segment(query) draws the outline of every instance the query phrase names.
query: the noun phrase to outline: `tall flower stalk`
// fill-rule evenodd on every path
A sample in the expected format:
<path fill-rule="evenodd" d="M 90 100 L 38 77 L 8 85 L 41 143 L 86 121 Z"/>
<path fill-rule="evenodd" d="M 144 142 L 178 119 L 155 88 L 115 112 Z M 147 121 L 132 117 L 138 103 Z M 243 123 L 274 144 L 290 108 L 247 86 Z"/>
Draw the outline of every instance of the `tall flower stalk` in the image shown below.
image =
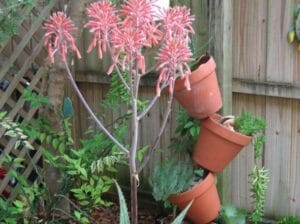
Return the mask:
<path fill-rule="evenodd" d="M 122 82 L 130 94 L 132 115 L 131 120 L 131 141 L 130 148 L 127 148 L 118 141 L 105 127 L 102 123 L 95 115 L 81 93 L 74 80 L 68 65 L 66 58 L 68 47 L 75 53 L 79 59 L 81 56 L 76 46 L 72 33 L 76 29 L 70 18 L 61 12 L 54 13 L 44 25 L 46 31 L 45 38 L 45 44 L 48 49 L 50 61 L 54 63 L 54 55 L 59 54 L 65 63 L 67 74 L 79 98 L 88 112 L 95 122 L 110 139 L 125 153 L 129 155 L 129 160 L 131 187 L 131 223 L 138 224 L 137 190 L 139 182 L 139 176 L 138 174 L 148 161 L 158 144 L 170 114 L 173 97 L 173 92 L 175 81 L 178 77 L 185 78 L 186 88 L 190 90 L 189 80 L 190 70 L 187 64 L 191 59 L 192 54 L 188 46 L 190 41 L 189 36 L 194 33 L 192 26 L 194 18 L 186 7 L 177 7 L 166 10 L 160 16 L 161 19 L 158 22 L 154 20 L 159 16 L 155 14 L 155 0 L 126 0 L 119 10 L 108 0 L 102 0 L 90 4 L 87 10 L 88 22 L 84 25 L 92 33 L 93 37 L 87 51 L 91 52 L 93 48 L 97 48 L 99 58 L 101 59 L 104 53 L 109 53 L 112 59 L 112 63 L 108 71 L 109 75 L 115 69 Z M 149 112 L 159 97 L 162 90 L 169 85 L 169 97 L 167 107 L 164 115 L 163 122 L 152 145 L 141 166 L 137 167 L 136 158 L 140 133 L 139 128 L 141 119 Z M 157 65 L 156 70 L 159 72 L 156 89 L 156 94 L 144 111 L 139 111 L 137 103 L 139 94 L 140 79 L 145 75 L 147 70 L 143 53 L 145 48 L 150 48 L 154 46 L 158 46 Z M 129 74 L 129 82 L 123 77 L 122 70 Z"/>

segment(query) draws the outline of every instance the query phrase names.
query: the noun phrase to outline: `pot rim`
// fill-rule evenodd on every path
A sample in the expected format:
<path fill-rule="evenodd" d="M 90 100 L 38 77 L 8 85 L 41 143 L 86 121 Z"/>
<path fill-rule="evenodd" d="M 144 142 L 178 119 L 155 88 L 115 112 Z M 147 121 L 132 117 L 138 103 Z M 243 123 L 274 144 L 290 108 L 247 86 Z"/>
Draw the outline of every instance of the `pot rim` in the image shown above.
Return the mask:
<path fill-rule="evenodd" d="M 214 72 L 216 68 L 216 64 L 214 59 L 210 54 L 209 57 L 208 61 L 204 63 L 199 65 L 198 68 L 191 72 L 189 79 L 192 86 L 194 82 L 195 83 L 198 82 L 205 78 Z M 185 84 L 184 86 L 185 81 L 184 77 L 183 79 L 179 77 L 175 82 L 174 90 L 177 91 L 179 91 L 186 88 Z M 205 56 L 207 55 L 204 55 L 201 57 Z"/>
<path fill-rule="evenodd" d="M 209 130 L 210 131 L 222 138 L 239 145 L 241 146 L 245 146 L 249 144 L 252 139 L 252 136 L 248 136 L 236 131 L 233 131 L 229 129 L 217 121 L 224 117 L 218 114 L 214 114 L 201 121 L 201 126 L 203 126 Z"/>
<path fill-rule="evenodd" d="M 215 178 L 215 177 L 213 173 L 209 172 L 206 177 L 202 180 L 202 179 L 196 184 L 193 187 L 182 193 L 171 195 L 169 198 L 172 203 L 180 203 L 193 200 L 195 198 L 197 198 L 204 194 L 206 191 L 210 189 L 213 184 L 214 186 Z"/>

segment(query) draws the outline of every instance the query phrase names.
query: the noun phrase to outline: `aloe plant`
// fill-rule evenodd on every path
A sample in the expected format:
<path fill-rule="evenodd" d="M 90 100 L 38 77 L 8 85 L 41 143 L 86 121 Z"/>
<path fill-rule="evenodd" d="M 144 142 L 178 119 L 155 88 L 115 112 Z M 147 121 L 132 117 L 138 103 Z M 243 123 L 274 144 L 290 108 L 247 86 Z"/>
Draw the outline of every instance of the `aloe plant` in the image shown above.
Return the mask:
<path fill-rule="evenodd" d="M 127 206 L 126 203 L 124 196 L 120 187 L 116 181 L 114 181 L 117 189 L 118 193 L 120 208 L 120 217 L 119 224 L 130 224 L 130 223 Z M 171 224 L 181 224 L 186 214 L 191 206 L 193 202 L 192 200 L 186 207 L 185 209 L 181 211 L 181 212 L 175 219 Z"/>
<path fill-rule="evenodd" d="M 194 170 L 192 160 L 188 159 L 184 161 L 178 161 L 174 159 L 169 159 L 171 160 L 166 160 L 162 163 L 154 167 L 153 171 L 150 173 L 149 182 L 153 189 L 153 195 L 156 201 L 163 201 L 165 207 L 170 207 L 170 203 L 168 199 L 170 195 L 177 194 L 183 192 L 187 190 L 196 184 L 199 180 L 199 179 L 203 178 L 204 173 L 205 172 L 201 169 Z"/>

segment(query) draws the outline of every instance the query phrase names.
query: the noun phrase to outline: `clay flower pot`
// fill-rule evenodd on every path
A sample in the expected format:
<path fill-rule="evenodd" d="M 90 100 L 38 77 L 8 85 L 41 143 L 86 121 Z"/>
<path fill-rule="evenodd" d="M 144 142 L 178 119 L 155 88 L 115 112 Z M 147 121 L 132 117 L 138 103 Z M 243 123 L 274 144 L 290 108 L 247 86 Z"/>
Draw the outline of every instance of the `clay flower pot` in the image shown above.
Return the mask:
<path fill-rule="evenodd" d="M 195 118 L 201 119 L 205 118 L 214 113 L 218 111 L 222 106 L 222 100 L 219 88 L 215 68 L 216 70 L 216 64 L 214 60 L 211 56 L 207 54 L 201 57 L 198 63 L 198 67 L 191 74 L 189 78 L 191 85 L 191 90 L 187 90 L 184 84 L 184 80 L 180 79 L 176 79 L 174 90 L 174 96 L 179 103 L 186 109 L 189 115 Z"/>
<path fill-rule="evenodd" d="M 223 125 L 219 122 L 222 118 L 222 116 L 216 114 L 206 119 L 201 121 L 201 129 L 200 134 L 197 141 L 194 149 L 193 160 L 203 167 L 213 172 L 221 172 L 228 164 L 232 160 L 233 160 L 243 147 L 247 145 L 251 142 L 252 137 L 244 135 L 238 132 L 233 131 Z"/>
<path fill-rule="evenodd" d="M 204 180 L 201 181 L 187 191 L 179 194 L 170 196 L 170 200 L 172 203 L 177 205 L 180 209 L 184 209 L 188 205 L 190 201 L 194 200 L 192 204 L 187 213 L 187 217 L 196 224 L 204 224 L 208 223 L 212 221 L 217 217 L 221 207 L 219 198 L 215 183 L 214 175 L 211 173 L 209 173 Z"/>

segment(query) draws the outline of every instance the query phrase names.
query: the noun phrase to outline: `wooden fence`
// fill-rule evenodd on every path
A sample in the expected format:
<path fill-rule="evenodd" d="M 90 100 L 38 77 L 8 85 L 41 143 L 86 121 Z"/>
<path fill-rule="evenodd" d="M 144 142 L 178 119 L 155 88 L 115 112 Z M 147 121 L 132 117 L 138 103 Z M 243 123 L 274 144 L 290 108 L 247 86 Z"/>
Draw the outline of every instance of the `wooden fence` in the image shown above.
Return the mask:
<path fill-rule="evenodd" d="M 234 0 L 233 5 L 233 79 L 232 89 L 234 93 L 233 102 L 233 110 L 235 114 L 239 114 L 243 111 L 250 111 L 265 118 L 268 123 L 266 131 L 266 141 L 263 158 L 261 163 L 270 170 L 270 180 L 266 203 L 266 214 L 270 216 L 278 216 L 286 214 L 300 215 L 300 190 L 297 186 L 300 182 L 299 170 L 300 166 L 300 95 L 300 71 L 299 54 L 296 50 L 296 46 L 288 44 L 286 36 L 293 19 L 293 11 L 298 1 L 287 0 L 283 1 L 278 0 L 272 1 L 242 1 Z M 231 176 L 232 184 L 232 201 L 242 207 L 250 208 L 249 186 L 247 182 L 247 176 L 253 164 L 253 150 L 245 149 L 233 163 Z"/>
<path fill-rule="evenodd" d="M 266 131 L 266 142 L 263 153 L 261 164 L 270 170 L 270 180 L 266 203 L 266 216 L 300 215 L 300 187 L 300 176 L 298 172 L 300 167 L 300 77 L 299 53 L 294 46 L 287 43 L 286 35 L 293 18 L 293 9 L 297 1 L 287 0 L 262 1 L 258 0 L 246 0 L 214 1 L 194 0 L 189 3 L 196 15 L 196 41 L 203 51 L 208 49 L 215 57 L 217 62 L 219 79 L 224 100 L 223 112 L 238 115 L 245 111 L 249 111 L 267 120 L 268 124 Z M 253 150 L 245 148 L 233 162 L 230 168 L 220 176 L 222 198 L 226 201 L 230 201 L 240 207 L 251 209 L 248 176 L 253 166 L 254 159 Z M 95 111 L 100 113 L 99 104 L 105 95 L 108 87 L 104 78 L 100 75 L 99 69 L 103 65 L 92 55 L 88 59 L 77 64 L 76 78 L 83 92 Z M 149 144 L 157 131 L 160 123 L 166 100 L 164 95 L 141 125 L 142 135 L 140 144 Z M 174 135 L 176 124 L 175 118 L 178 105 L 174 103 L 172 114 L 161 142 L 161 148 L 165 149 L 170 142 L 170 137 Z M 78 137 L 85 131 L 89 124 L 85 119 L 87 115 L 83 108 L 77 105 L 78 111 L 76 128 L 79 132 Z M 166 149 L 163 153 L 157 153 L 143 174 L 146 178 L 154 163 L 171 155 Z M 142 97 L 149 100 L 154 94 L 154 86 L 145 85 L 142 91 Z M 81 48 L 85 50 L 91 35 L 84 34 Z M 120 110 L 109 117 L 108 122 L 123 112 Z M 109 62 L 105 61 L 104 67 Z"/>

